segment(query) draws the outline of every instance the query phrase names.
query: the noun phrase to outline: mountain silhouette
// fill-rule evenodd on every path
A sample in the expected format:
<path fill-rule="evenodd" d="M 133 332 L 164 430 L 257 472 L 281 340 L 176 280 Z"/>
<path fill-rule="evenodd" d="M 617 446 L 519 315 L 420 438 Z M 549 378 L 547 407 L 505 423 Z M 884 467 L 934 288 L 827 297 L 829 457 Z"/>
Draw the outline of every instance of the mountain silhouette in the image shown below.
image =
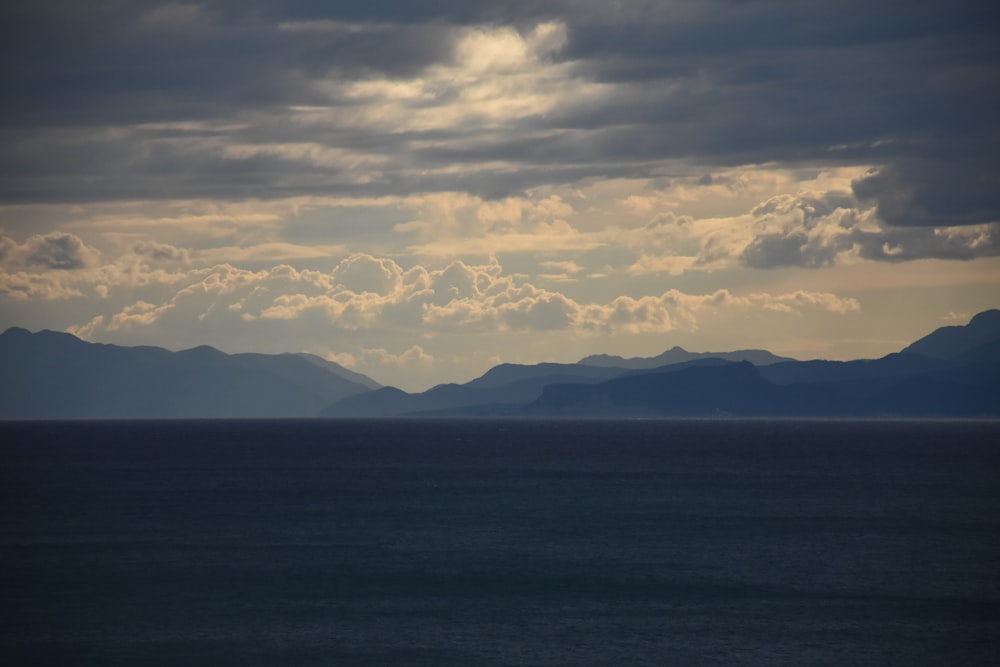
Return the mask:
<path fill-rule="evenodd" d="M 126 347 L 85 342 L 69 334 L 49 331 L 34 333 L 14 327 L 0 335 L 0 365 L 4 370 L 0 391 L 0 418 L 156 418 L 193 417 L 313 417 L 325 406 L 348 395 L 366 392 L 378 384 L 366 377 L 366 383 L 354 382 L 355 375 L 343 369 L 345 377 L 339 374 L 337 364 L 320 364 L 296 354 L 227 354 L 205 345 L 175 353 L 158 347 Z"/>
<path fill-rule="evenodd" d="M 903 353 L 910 353 L 937 359 L 952 359 L 979 346 L 995 342 L 1000 338 L 1000 310 L 994 309 L 976 314 L 967 325 L 943 327 L 916 341 L 902 350 Z"/>
<path fill-rule="evenodd" d="M 733 362 L 718 366 L 696 366 L 674 370 L 669 366 L 656 373 L 634 374 L 592 385 L 555 385 L 546 388 L 541 397 L 526 407 L 524 413 L 529 415 L 576 416 L 803 417 L 979 417 L 1000 416 L 1000 364 L 952 367 L 903 375 L 862 376 L 839 380 L 785 384 L 774 383 L 764 378 L 764 371 L 747 362 Z"/>
<path fill-rule="evenodd" d="M 345 398 L 322 410 L 321 417 L 337 417 L 408 416 L 434 414 L 470 414 L 466 409 L 473 408 L 474 414 L 505 414 L 538 397 L 546 386 L 558 383 L 579 382 L 583 383 L 598 382 L 625 373 L 625 369 L 609 368 L 592 368 L 568 364 L 543 363 L 535 365 L 501 364 L 480 377 L 462 385 L 449 383 L 438 385 L 424 392 L 410 393 L 388 388 Z"/>
<path fill-rule="evenodd" d="M 917 417 L 979 417 L 1000 416 L 999 386 L 1000 334 L 992 335 L 989 326 L 992 316 L 989 312 L 976 317 L 961 333 L 937 344 L 938 356 L 930 357 L 907 350 L 877 359 L 794 361 L 758 349 L 723 353 L 691 353 L 675 346 L 657 357 L 624 359 L 607 355 L 592 355 L 575 364 L 498 365 L 464 385 L 446 384 L 415 394 L 386 389 L 348 397 L 322 411 L 322 416 L 483 416 L 488 415 L 561 416 L 709 416 L 868 417 L 896 416 Z M 665 360 L 669 362 L 652 368 L 650 364 Z"/>
<path fill-rule="evenodd" d="M 910 353 L 893 353 L 879 359 L 870 359 L 846 361 L 815 360 L 796 362 L 784 362 L 759 368 L 762 377 L 778 384 L 813 383 L 847 381 L 868 378 L 899 378 L 943 369 L 952 366 L 947 360 L 933 359 Z"/>
<path fill-rule="evenodd" d="M 711 366 L 698 366 L 674 369 L 669 366 L 659 372 L 630 375 L 592 385 L 553 385 L 546 388 L 541 397 L 526 407 L 526 413 L 559 416 L 681 416 L 704 417 L 718 416 L 807 415 L 817 413 L 823 405 L 822 392 L 783 387 L 764 380 L 757 368 L 747 361 Z"/>
<path fill-rule="evenodd" d="M 311 354 L 227 354 L 206 345 L 175 352 L 156 347 L 127 347 L 85 342 L 67 333 L 12 328 L 0 335 L 0 419 L 69 418 L 364 417 L 409 416 L 574 416 L 641 417 L 645 416 L 738 417 L 1000 417 L 1000 309 L 977 314 L 966 326 L 942 327 L 901 350 L 878 359 L 795 361 L 759 349 L 720 353 L 690 353 L 676 346 L 651 359 L 593 355 L 577 363 L 501 364 L 465 384 L 442 384 L 417 394 L 382 386 L 370 378 Z"/>
<path fill-rule="evenodd" d="M 747 361 L 757 366 L 761 366 L 795 360 L 790 358 L 777 356 L 765 350 L 750 349 L 727 352 L 712 352 L 696 353 L 690 352 L 678 346 L 674 346 L 659 355 L 652 357 L 639 357 L 625 358 L 618 356 L 602 354 L 591 355 L 583 358 L 577 363 L 582 365 L 623 368 L 628 369 L 652 369 L 674 364 L 708 358 L 722 359 L 728 361 Z"/>

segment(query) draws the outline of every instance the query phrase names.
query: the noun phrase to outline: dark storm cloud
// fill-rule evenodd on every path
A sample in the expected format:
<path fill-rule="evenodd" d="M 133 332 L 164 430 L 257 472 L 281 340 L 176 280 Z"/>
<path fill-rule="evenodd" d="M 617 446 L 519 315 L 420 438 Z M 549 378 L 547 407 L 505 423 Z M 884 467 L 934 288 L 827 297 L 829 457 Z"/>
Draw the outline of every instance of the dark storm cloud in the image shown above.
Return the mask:
<path fill-rule="evenodd" d="M 854 194 L 860 199 L 874 202 L 881 218 L 890 224 L 904 226 L 948 226 L 1000 221 L 1000 170 L 997 166 L 998 156 L 994 153 L 980 157 L 981 146 L 966 146 L 966 151 L 949 159 L 928 159 L 923 157 L 899 158 L 884 167 L 864 176 L 853 183 Z"/>
<path fill-rule="evenodd" d="M 450 45 L 446 28 L 440 25 L 386 26 L 366 32 L 281 31 L 278 16 L 273 23 L 254 13 L 250 4 L 240 14 L 208 3 L 186 23 L 162 25 L 143 21 L 160 3 L 122 3 L 120 13 L 85 2 L 46 12 L 45 1 L 30 9 L 12 9 L 0 24 L 0 59 L 5 85 L 5 104 L 0 109 L 0 118 L 13 125 L 94 125 L 216 118 L 288 104 L 308 104 L 320 101 L 308 87 L 309 76 L 336 70 L 349 77 L 374 71 L 404 76 L 448 55 Z"/>
<path fill-rule="evenodd" d="M 189 5 L 148 2 L 24 2 L 0 11 L 0 69 L 6 90 L 1 112 L 0 197 L 8 201 L 95 200 L 178 197 L 267 198 L 306 193 L 404 194 L 418 190 L 464 190 L 497 197 L 528 187 L 586 177 L 647 176 L 659 161 L 675 159 L 715 166 L 763 163 L 879 165 L 879 170 L 855 183 L 855 196 L 874 202 L 883 222 L 901 226 L 962 225 L 1000 220 L 1000 139 L 995 120 L 1000 114 L 1000 11 L 987 3 L 963 1 L 858 2 L 601 2 L 580 0 L 507 2 L 376 0 L 365 2 L 218 0 Z M 358 82 L 374 77 L 404 80 L 451 59 L 459 26 L 513 25 L 525 34 L 543 20 L 567 25 L 568 44 L 547 58 L 573 66 L 566 74 L 581 82 L 604 82 L 610 94 L 524 116 L 496 129 L 457 123 L 431 129 L 302 125 L 286 109 L 313 105 L 347 109 L 362 103 L 316 87 L 317 81 Z M 353 183 L 344 169 L 281 153 L 224 155 L 228 144 L 265 146 L 298 141 L 354 150 L 388 159 L 376 178 Z M 451 169 L 452 177 L 435 175 L 435 168 L 478 165 L 498 160 L 517 164 L 517 172 Z M 448 104 L 445 97 L 412 105 Z M 184 128 L 139 125 L 188 123 Z"/>

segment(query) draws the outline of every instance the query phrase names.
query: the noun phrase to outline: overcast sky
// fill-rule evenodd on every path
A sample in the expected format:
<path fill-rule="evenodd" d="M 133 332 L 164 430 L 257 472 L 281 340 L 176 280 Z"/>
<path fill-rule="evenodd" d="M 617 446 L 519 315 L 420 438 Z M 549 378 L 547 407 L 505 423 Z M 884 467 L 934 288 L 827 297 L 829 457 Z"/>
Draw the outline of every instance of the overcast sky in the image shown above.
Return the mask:
<path fill-rule="evenodd" d="M 593 352 L 649 357 L 677 344 L 697 352 L 756 347 L 799 358 L 877 357 L 1000 302 L 1000 8 L 980 1 L 500 0 L 211 0 L 194 4 L 128 0 L 24 0 L 0 8 L 0 325 L 65 330 L 92 341 L 184 348 L 206 343 L 227 351 L 310 351 L 407 390 L 470 380 L 498 362 L 574 361 Z"/>

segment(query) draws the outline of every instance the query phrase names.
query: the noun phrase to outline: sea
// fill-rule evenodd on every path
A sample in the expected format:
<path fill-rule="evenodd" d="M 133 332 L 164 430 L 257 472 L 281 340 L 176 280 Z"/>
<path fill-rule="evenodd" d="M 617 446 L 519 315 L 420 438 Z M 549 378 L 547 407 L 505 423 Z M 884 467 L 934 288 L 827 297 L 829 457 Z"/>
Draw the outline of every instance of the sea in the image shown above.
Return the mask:
<path fill-rule="evenodd" d="M 1000 663 L 1000 421 L 578 420 L 491 419 L 0 422 L 0 665 L 994 665 Z"/>

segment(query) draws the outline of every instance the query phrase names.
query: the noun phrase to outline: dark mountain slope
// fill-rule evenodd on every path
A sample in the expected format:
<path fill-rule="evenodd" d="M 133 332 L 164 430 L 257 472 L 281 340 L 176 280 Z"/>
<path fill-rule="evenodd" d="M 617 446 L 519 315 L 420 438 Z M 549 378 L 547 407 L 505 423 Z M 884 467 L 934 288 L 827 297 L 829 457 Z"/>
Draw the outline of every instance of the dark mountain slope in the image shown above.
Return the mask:
<path fill-rule="evenodd" d="M 4 370 L 0 386 L 0 418 L 152 418 L 181 417 L 312 417 L 325 405 L 348 395 L 367 391 L 367 387 L 344 379 L 296 355 L 228 355 L 208 346 L 176 352 L 154 347 L 132 347 L 87 343 L 71 335 L 48 331 L 34 333 L 14 328 L 0 335 L 0 364 Z"/>
<path fill-rule="evenodd" d="M 809 415 L 824 409 L 826 397 L 823 392 L 806 387 L 781 387 L 765 380 L 750 362 L 737 362 L 718 366 L 698 366 L 625 376 L 594 385 L 555 385 L 547 387 L 540 398 L 525 408 L 527 413 L 541 415 L 605 416 L 724 416 Z"/>
<path fill-rule="evenodd" d="M 492 368 L 483 375 L 465 384 L 466 387 L 481 388 L 494 388 L 522 381 L 531 381 L 540 377 L 555 377 L 572 378 L 576 381 L 583 381 L 587 380 L 600 381 L 616 377 L 624 373 L 626 369 L 615 367 L 604 367 L 573 364 L 547 363 L 541 363 L 532 365 L 505 363 Z"/>
<path fill-rule="evenodd" d="M 993 309 L 976 314 L 967 325 L 943 327 L 916 341 L 902 350 L 903 353 L 910 353 L 938 359 L 952 359 L 978 346 L 1000 340 L 1000 310 Z"/>
<path fill-rule="evenodd" d="M 892 416 L 926 418 L 940 417 L 957 418 L 1000 417 L 1000 363 L 948 367 L 904 377 L 871 377 L 814 385 L 823 389 L 839 404 L 854 403 L 852 414 L 859 416 Z"/>
<path fill-rule="evenodd" d="M 722 366 L 705 366 L 626 376 L 594 385 L 569 384 L 547 387 L 540 398 L 525 408 L 525 414 L 557 416 L 676 416 L 709 417 L 713 416 L 768 417 L 1000 417 L 1000 365 L 978 365 L 938 369 L 904 376 L 864 377 L 822 382 L 781 385 L 766 381 L 761 372 L 746 361 Z"/>
<path fill-rule="evenodd" d="M 545 387 L 551 384 L 577 382 L 586 384 L 602 380 L 608 374 L 573 373 L 572 368 L 557 364 L 542 364 L 532 372 L 527 372 L 533 367 L 520 367 L 524 371 L 492 376 L 490 381 L 503 377 L 516 378 L 502 384 L 493 384 L 489 381 L 479 383 L 480 378 L 464 385 L 452 384 L 442 384 L 420 393 L 406 393 L 394 388 L 386 388 L 343 399 L 323 410 L 320 416 L 329 417 L 396 416 L 433 413 L 444 414 L 476 406 L 522 405 L 537 398 Z M 538 374 L 552 369 L 563 369 L 562 373 Z M 624 372 L 619 368 L 617 374 Z M 492 407 L 488 412 L 495 412 Z"/>
<path fill-rule="evenodd" d="M 880 359 L 868 360 L 837 361 L 819 360 L 796 362 L 785 362 L 759 368 L 762 377 L 777 384 L 815 383 L 845 381 L 866 378 L 896 378 L 948 368 L 950 363 L 943 360 L 926 358 L 915 354 L 894 353 Z"/>

